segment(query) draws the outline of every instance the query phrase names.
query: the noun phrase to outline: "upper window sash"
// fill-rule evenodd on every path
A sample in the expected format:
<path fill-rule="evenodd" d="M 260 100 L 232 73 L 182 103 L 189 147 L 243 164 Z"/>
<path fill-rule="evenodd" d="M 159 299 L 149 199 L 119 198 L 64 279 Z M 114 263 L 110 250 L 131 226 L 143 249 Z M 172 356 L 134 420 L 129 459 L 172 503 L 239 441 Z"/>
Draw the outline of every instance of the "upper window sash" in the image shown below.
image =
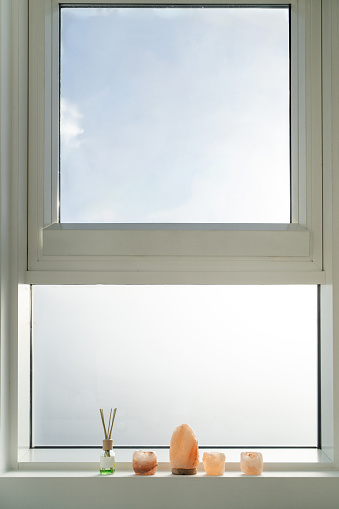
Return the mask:
<path fill-rule="evenodd" d="M 59 5 L 113 4 L 113 1 L 89 1 L 30 0 L 29 9 L 29 222 L 28 271 L 149 271 L 168 271 L 223 272 L 264 272 L 285 273 L 285 282 L 294 282 L 302 275 L 302 282 L 319 283 L 325 281 L 322 269 L 322 183 L 321 68 L 321 0 L 293 0 L 290 4 L 291 42 L 291 198 L 292 224 L 180 224 L 58 224 L 58 175 L 59 61 Z M 238 1 L 217 3 L 228 5 L 263 5 L 263 1 Z M 287 5 L 280 1 L 272 0 L 267 5 Z M 209 2 L 179 2 L 188 4 Z"/>

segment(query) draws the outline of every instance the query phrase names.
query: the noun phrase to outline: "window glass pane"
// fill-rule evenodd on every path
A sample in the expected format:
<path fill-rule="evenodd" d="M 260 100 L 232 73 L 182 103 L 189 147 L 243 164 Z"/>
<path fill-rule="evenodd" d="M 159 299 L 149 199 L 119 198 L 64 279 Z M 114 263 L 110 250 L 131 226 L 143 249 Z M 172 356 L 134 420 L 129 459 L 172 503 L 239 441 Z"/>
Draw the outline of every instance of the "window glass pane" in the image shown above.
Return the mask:
<path fill-rule="evenodd" d="M 155 222 L 288 223 L 290 219 L 289 23 L 289 8 L 276 6 L 255 8 L 205 7 L 139 7 L 61 8 L 60 180 L 60 222 Z"/>
<path fill-rule="evenodd" d="M 86 446 L 101 445 L 102 435 L 99 408 L 118 408 L 113 436 L 115 446 L 168 446 L 174 427 L 186 422 L 192 426 L 201 446 L 317 446 L 317 291 L 315 286 L 33 286 L 33 446 Z"/>

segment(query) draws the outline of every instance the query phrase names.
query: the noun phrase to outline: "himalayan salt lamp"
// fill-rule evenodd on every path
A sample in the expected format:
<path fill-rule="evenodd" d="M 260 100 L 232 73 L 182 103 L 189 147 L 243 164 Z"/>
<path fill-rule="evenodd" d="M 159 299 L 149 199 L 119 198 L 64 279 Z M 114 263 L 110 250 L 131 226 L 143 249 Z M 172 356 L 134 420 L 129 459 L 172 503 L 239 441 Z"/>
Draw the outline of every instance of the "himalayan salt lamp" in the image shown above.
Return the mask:
<path fill-rule="evenodd" d="M 203 462 L 206 474 L 209 475 L 213 475 L 217 476 L 219 475 L 223 475 L 225 471 L 225 463 L 226 457 L 224 453 L 218 452 L 204 452 L 203 457 Z"/>
<path fill-rule="evenodd" d="M 135 474 L 140 475 L 154 475 L 157 470 L 158 465 L 156 453 L 152 451 L 145 451 L 139 450 L 134 452 L 133 457 L 133 467 Z"/>
<path fill-rule="evenodd" d="M 263 455 L 259 452 L 241 452 L 240 467 L 243 474 L 250 475 L 260 475 L 263 471 Z"/>
<path fill-rule="evenodd" d="M 170 462 L 173 474 L 182 475 L 193 475 L 197 473 L 197 467 L 200 463 L 199 456 L 198 442 L 194 433 L 188 424 L 183 424 L 176 428 L 173 433 L 170 444 Z"/>

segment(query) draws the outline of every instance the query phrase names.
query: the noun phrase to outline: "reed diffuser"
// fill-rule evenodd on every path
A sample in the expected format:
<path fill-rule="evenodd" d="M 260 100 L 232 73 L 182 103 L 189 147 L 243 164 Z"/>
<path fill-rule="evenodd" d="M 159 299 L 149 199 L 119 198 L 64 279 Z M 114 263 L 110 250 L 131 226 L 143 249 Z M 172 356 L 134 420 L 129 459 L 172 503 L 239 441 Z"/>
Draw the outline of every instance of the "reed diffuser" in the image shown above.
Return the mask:
<path fill-rule="evenodd" d="M 107 428 L 106 426 L 104 416 L 103 409 L 100 409 L 100 413 L 103 426 L 105 439 L 103 441 L 103 445 L 101 454 L 100 459 L 100 475 L 112 475 L 115 471 L 115 454 L 113 450 L 113 440 L 111 439 L 113 427 L 114 422 L 117 409 L 116 407 L 113 411 L 111 407 L 108 424 Z M 112 416 L 112 411 L 114 412 Z"/>

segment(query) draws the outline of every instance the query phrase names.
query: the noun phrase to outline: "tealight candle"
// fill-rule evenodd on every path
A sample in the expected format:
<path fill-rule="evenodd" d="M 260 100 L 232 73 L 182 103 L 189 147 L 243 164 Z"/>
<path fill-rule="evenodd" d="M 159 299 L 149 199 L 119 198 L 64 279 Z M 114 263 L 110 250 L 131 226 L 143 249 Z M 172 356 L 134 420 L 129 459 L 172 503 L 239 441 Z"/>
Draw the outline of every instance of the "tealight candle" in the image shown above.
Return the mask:
<path fill-rule="evenodd" d="M 240 468 L 242 472 L 247 475 L 260 475 L 263 471 L 263 455 L 259 452 L 242 452 L 240 460 Z"/>
<path fill-rule="evenodd" d="M 207 475 L 217 475 L 215 476 L 223 475 L 225 471 L 225 461 L 226 457 L 224 453 L 216 452 L 204 452 L 203 457 L 203 462 L 205 470 Z"/>
<path fill-rule="evenodd" d="M 136 475 L 153 475 L 156 473 L 158 466 L 157 457 L 154 451 L 145 451 L 139 450 L 134 452 L 133 457 L 133 468 Z"/>

